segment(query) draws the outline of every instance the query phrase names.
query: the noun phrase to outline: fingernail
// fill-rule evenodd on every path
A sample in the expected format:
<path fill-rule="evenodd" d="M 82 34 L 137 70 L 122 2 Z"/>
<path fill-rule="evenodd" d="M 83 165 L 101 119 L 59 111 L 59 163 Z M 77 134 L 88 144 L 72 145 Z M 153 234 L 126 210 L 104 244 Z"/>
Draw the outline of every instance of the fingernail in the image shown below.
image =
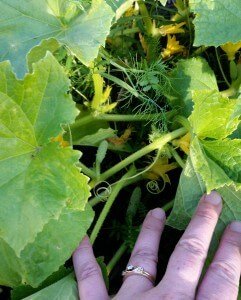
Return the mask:
<path fill-rule="evenodd" d="M 230 229 L 235 232 L 241 233 L 241 222 L 237 221 L 233 221 L 230 225 Z"/>
<path fill-rule="evenodd" d="M 160 208 L 155 208 L 157 209 L 153 209 L 151 212 L 151 215 L 156 218 L 162 220 L 165 218 L 165 214 L 163 210 Z"/>
<path fill-rule="evenodd" d="M 221 196 L 215 191 L 213 191 L 209 194 L 206 194 L 204 198 L 204 201 L 216 206 L 221 204 L 222 200 Z"/>

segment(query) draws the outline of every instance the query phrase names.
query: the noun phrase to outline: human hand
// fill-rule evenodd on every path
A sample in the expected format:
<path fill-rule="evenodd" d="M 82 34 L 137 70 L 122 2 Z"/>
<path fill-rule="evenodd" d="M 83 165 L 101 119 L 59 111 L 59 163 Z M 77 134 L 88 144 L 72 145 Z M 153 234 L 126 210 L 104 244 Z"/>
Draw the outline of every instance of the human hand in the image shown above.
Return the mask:
<path fill-rule="evenodd" d="M 118 293 L 114 298 L 116 300 L 161 300 L 184 300 L 195 299 L 202 300 L 206 299 L 211 300 L 232 300 L 237 299 L 239 282 L 241 270 L 241 222 L 235 221 L 228 226 L 225 231 L 216 254 L 201 283 L 198 285 L 211 239 L 222 208 L 221 197 L 217 192 L 213 191 L 211 194 L 202 196 L 195 214 L 182 237 L 178 243 L 169 261 L 166 272 L 162 280 L 154 287 L 152 282 L 146 277 L 136 274 L 132 274 L 126 277 Z M 164 227 L 165 219 L 165 212 L 159 208 L 156 208 L 148 213 L 144 221 L 143 225 L 129 261 L 128 265 L 139 266 L 143 267 L 145 271 L 155 277 L 157 265 L 159 242 Z M 111 298 L 108 295 L 100 269 L 95 259 L 89 239 L 85 237 L 73 255 L 73 261 L 78 283 L 79 295 L 81 300 L 106 300 Z"/>

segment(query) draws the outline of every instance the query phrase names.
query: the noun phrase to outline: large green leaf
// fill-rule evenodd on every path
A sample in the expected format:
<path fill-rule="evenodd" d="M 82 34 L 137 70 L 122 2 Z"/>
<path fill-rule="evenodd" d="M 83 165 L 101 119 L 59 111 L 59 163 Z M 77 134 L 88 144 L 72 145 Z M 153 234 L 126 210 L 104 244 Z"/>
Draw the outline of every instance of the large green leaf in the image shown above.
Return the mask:
<path fill-rule="evenodd" d="M 195 208 L 196 208 L 198 202 L 203 194 L 205 193 L 206 189 L 203 181 L 198 173 L 196 173 L 191 160 L 189 157 L 181 174 L 175 198 L 174 206 L 172 212 L 168 218 L 167 223 L 170 227 L 171 226 L 180 230 L 184 230 L 190 221 Z"/>
<path fill-rule="evenodd" d="M 167 224 L 171 226 L 180 230 L 184 230 L 190 221 L 193 214 L 201 197 L 205 191 L 205 185 L 200 176 L 195 170 L 191 161 L 189 157 L 183 171 L 181 175 L 175 199 L 175 203 L 172 211 L 168 219 Z M 225 186 L 216 190 L 221 194 L 223 201 L 223 207 L 222 212 L 215 230 L 211 247 L 210 246 L 209 258 L 209 262 L 216 250 L 221 236 L 225 227 L 233 220 L 241 220 L 241 191 L 237 191 L 233 185 L 229 186 Z"/>
<path fill-rule="evenodd" d="M 228 137 L 236 130 L 240 122 L 239 119 L 240 113 L 238 108 L 239 106 L 239 100 L 232 100 L 227 98 L 223 98 L 220 93 L 211 91 L 197 91 L 193 93 L 194 108 L 192 114 L 189 118 L 193 133 L 190 149 L 190 156 L 195 169 L 201 176 L 205 183 L 208 192 L 214 189 L 220 188 L 226 185 L 234 184 L 238 190 L 241 186 L 241 164 L 240 155 L 241 139 L 232 139 Z"/>
<path fill-rule="evenodd" d="M 103 0 L 93 0 L 90 9 L 86 11 L 81 10 L 78 5 L 69 0 L 63 0 L 59 1 L 55 0 L 40 1 L 30 0 L 0 0 L 0 8 L 1 12 L 0 19 L 0 32 L 1 30 L 0 41 L 1 46 L 0 53 L 0 60 L 10 60 L 17 75 L 22 77 L 25 73 L 27 67 L 25 58 L 30 49 L 37 45 L 44 39 L 51 38 L 55 38 L 62 44 L 66 45 L 72 53 L 76 55 L 83 63 L 87 65 L 96 58 L 100 46 L 104 44 L 105 40 L 110 28 L 114 13 L 108 4 Z"/>
<path fill-rule="evenodd" d="M 39 291 L 34 294 L 23 299 L 24 300 L 50 300 L 48 299 L 55 300 L 77 300 L 79 299 L 78 295 L 77 284 L 74 277 L 74 274 L 71 274 L 51 285 Z"/>
<path fill-rule="evenodd" d="M 224 44 L 228 42 L 237 42 L 241 40 L 241 33 L 240 29 L 241 15 L 241 0 L 211 0 L 190 0 L 189 3 L 192 10 L 196 15 L 194 22 L 195 28 L 195 38 L 194 45 L 197 46 L 201 45 L 210 46 L 218 46 Z"/>
<path fill-rule="evenodd" d="M 38 245 L 42 240 L 48 243 L 52 228 L 47 229 L 52 223 L 56 221 L 56 230 L 60 226 L 61 232 L 65 232 L 61 226 L 61 218 L 67 218 L 66 225 L 70 227 L 76 223 L 76 214 L 80 213 L 84 208 L 89 195 L 88 178 L 79 172 L 76 166 L 80 153 L 69 148 L 63 148 L 56 142 L 52 142 L 51 138 L 64 132 L 60 125 L 73 122 L 78 112 L 71 97 L 67 94 L 69 83 L 63 70 L 49 52 L 45 58 L 33 66 L 34 72 L 27 75 L 23 81 L 17 81 L 11 70 L 9 63 L 4 62 L 0 64 L 0 171 L 0 254 L 1 258 L 0 265 L 0 284 L 12 286 L 27 282 L 35 285 L 39 283 L 52 272 L 58 268 L 74 249 L 78 242 L 69 241 L 59 250 L 56 246 L 47 252 L 47 244 Z M 28 258 L 35 253 L 39 258 L 33 269 L 27 265 Z M 49 252 L 45 258 L 46 264 L 43 269 L 42 254 Z M 87 226 L 82 226 L 85 234 Z M 34 278 L 34 274 L 38 271 L 38 277 Z M 87 223 L 91 224 L 89 218 Z M 68 234 L 68 239 L 72 238 Z"/>
<path fill-rule="evenodd" d="M 218 90 L 216 78 L 214 73 L 207 63 L 205 59 L 199 58 L 191 58 L 193 59 L 182 60 L 178 62 L 176 68 L 174 68 L 170 75 L 171 79 L 171 83 L 172 87 L 171 92 L 168 96 L 171 105 L 180 109 L 183 115 L 187 116 L 187 117 L 191 114 L 193 106 L 192 99 L 192 90 Z"/>
<path fill-rule="evenodd" d="M 191 123 L 194 133 L 201 139 L 208 138 L 221 139 L 226 137 L 230 135 L 238 126 L 240 122 L 239 117 L 240 113 L 234 115 L 237 105 L 237 100 L 231 100 L 231 99 L 222 97 L 217 91 L 194 91 L 192 97 L 194 104 L 194 108 L 192 113 L 189 119 Z"/>

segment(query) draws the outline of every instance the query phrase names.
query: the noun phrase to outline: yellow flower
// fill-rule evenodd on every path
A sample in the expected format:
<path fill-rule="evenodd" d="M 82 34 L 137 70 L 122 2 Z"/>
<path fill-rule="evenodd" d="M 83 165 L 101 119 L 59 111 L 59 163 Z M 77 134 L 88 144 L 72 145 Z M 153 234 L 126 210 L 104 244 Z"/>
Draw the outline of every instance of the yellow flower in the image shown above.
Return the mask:
<path fill-rule="evenodd" d="M 227 54 L 229 62 L 230 61 L 235 59 L 235 55 L 237 51 L 241 48 L 241 41 L 240 41 L 236 43 L 233 43 L 229 42 L 221 46 L 221 47 L 226 54 Z"/>
<path fill-rule="evenodd" d="M 164 59 L 168 58 L 174 54 L 178 53 L 183 52 L 185 48 L 184 46 L 179 44 L 179 41 L 176 40 L 176 36 L 174 35 L 175 36 L 168 35 L 167 43 L 167 47 L 163 50 L 161 54 L 163 59 Z"/>
<path fill-rule="evenodd" d="M 186 31 L 182 28 L 181 27 L 185 25 L 185 22 L 180 22 L 182 23 L 176 24 L 167 25 L 161 26 L 162 27 L 158 28 L 158 31 L 161 35 L 166 36 L 168 34 L 174 34 L 183 33 Z"/>
<path fill-rule="evenodd" d="M 112 103 L 110 105 L 109 100 L 111 89 L 111 88 L 112 87 L 108 86 L 104 89 L 104 81 L 100 74 L 93 74 L 92 76 L 94 84 L 94 91 L 95 93 L 90 106 L 95 112 L 100 113 L 104 113 L 108 112 L 112 110 L 116 107 L 117 103 L 118 102 Z"/>
<path fill-rule="evenodd" d="M 69 145 L 69 143 L 63 139 L 63 135 L 59 134 L 61 135 L 59 135 L 56 137 L 51 139 L 52 142 L 59 142 L 60 146 L 64 148 L 64 147 L 68 147 Z"/>
<path fill-rule="evenodd" d="M 190 148 L 191 135 L 188 131 L 188 133 L 179 139 L 177 139 L 172 142 L 175 147 L 179 147 L 184 153 L 189 154 Z"/>
<path fill-rule="evenodd" d="M 178 167 L 178 164 L 174 162 L 173 163 L 169 163 L 169 161 L 167 157 L 162 157 L 158 159 L 158 160 L 151 168 L 148 172 L 146 172 L 144 176 L 149 179 L 152 180 L 157 180 L 161 177 L 163 179 L 164 183 L 170 183 L 170 181 L 169 177 L 166 173 Z"/>

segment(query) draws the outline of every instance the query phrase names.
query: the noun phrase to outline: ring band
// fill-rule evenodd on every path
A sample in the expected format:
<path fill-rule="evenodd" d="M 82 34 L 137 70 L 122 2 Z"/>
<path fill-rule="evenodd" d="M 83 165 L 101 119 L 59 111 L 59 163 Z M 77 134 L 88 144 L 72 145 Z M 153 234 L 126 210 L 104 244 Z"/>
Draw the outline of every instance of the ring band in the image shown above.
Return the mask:
<path fill-rule="evenodd" d="M 122 277 L 123 275 L 124 279 L 129 276 L 134 275 L 138 275 L 143 276 L 147 278 L 154 284 L 155 282 L 155 278 L 151 274 L 144 270 L 144 268 L 139 266 L 128 265 L 126 269 L 122 272 Z"/>

